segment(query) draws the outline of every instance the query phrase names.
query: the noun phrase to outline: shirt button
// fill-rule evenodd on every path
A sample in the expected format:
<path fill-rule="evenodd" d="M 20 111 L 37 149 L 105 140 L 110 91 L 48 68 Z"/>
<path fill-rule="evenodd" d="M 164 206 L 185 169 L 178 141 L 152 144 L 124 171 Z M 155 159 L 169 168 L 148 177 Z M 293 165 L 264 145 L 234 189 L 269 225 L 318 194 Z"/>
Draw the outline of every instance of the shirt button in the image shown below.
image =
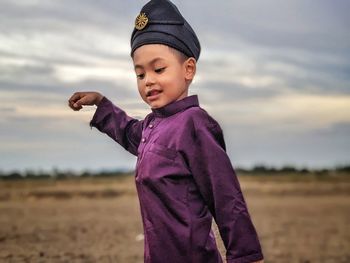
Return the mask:
<path fill-rule="evenodd" d="M 146 140 L 147 139 L 143 138 L 140 140 L 144 143 Z"/>
<path fill-rule="evenodd" d="M 153 128 L 155 126 L 153 124 L 149 124 L 149 128 Z"/>

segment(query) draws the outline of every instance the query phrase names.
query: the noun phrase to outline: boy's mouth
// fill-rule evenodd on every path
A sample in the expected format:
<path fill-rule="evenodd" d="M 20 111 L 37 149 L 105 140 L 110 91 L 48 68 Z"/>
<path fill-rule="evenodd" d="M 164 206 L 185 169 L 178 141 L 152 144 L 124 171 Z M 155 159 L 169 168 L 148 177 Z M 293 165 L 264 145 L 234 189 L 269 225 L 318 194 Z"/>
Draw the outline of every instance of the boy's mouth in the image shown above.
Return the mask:
<path fill-rule="evenodd" d="M 146 97 L 151 100 L 152 100 L 156 99 L 161 92 L 160 90 L 154 90 L 156 89 L 152 90 L 151 90 L 146 93 Z"/>

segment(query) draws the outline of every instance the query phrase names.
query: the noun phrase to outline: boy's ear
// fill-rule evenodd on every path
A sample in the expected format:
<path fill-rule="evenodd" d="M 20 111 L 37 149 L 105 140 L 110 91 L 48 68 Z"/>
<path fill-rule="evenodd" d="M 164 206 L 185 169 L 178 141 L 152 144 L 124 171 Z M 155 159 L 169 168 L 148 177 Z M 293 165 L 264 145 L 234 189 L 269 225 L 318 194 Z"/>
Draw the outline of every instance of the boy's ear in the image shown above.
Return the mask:
<path fill-rule="evenodd" d="M 192 81 L 195 75 L 196 71 L 196 62 L 195 58 L 191 57 L 184 62 L 185 78 L 185 80 L 190 81 Z"/>

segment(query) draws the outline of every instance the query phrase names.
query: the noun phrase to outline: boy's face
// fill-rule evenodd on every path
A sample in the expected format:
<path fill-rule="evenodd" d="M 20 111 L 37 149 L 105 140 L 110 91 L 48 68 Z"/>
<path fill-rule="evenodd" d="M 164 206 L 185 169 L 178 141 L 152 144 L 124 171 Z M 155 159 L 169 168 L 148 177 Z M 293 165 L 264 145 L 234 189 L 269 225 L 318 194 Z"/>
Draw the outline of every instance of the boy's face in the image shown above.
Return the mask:
<path fill-rule="evenodd" d="M 193 79 L 195 72 L 195 59 L 190 58 L 183 62 L 176 53 L 176 51 L 171 50 L 168 46 L 160 44 L 148 44 L 140 47 L 135 50 L 133 56 L 133 61 L 135 70 L 137 77 L 137 83 L 139 92 L 143 100 L 153 108 L 160 108 L 174 101 L 179 100 L 187 96 L 189 83 Z"/>

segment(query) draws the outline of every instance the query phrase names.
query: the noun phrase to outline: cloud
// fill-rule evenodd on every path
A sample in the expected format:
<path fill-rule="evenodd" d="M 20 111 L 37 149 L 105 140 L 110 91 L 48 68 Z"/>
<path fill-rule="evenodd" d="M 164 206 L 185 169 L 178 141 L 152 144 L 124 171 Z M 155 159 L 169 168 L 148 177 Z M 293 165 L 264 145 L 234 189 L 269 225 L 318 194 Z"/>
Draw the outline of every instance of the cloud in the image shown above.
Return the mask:
<path fill-rule="evenodd" d="M 324 0 L 316 2 L 299 0 L 295 1 L 282 2 L 274 0 L 262 1 L 257 0 L 247 2 L 235 0 L 237 1 L 224 1 L 214 2 L 206 1 L 199 6 L 194 2 L 190 2 L 182 3 L 184 12 L 193 22 L 198 29 L 204 39 L 207 40 L 208 32 L 215 35 L 217 40 L 215 44 L 222 48 L 227 47 L 227 49 L 235 48 L 237 44 L 248 43 L 263 47 L 280 49 L 283 48 L 308 50 L 310 51 L 321 50 L 324 52 L 339 49 L 345 51 L 349 48 L 350 41 L 348 32 L 349 20 L 345 12 L 350 6 L 346 1 L 335 1 L 331 2 Z M 209 45 L 214 42 L 208 41 L 204 41 Z M 196 13 L 192 10 L 198 10 Z M 216 16 L 220 13 L 220 17 Z"/>
<path fill-rule="evenodd" d="M 187 1 L 173 0 L 198 34 L 202 47 L 196 79 L 190 89 L 190 94 L 199 94 L 201 105 L 217 118 L 224 128 L 230 155 L 237 164 L 251 165 L 259 161 L 274 164 L 280 164 L 290 161 L 300 164 L 321 165 L 348 160 L 350 145 L 347 133 L 350 121 L 347 115 L 349 102 L 350 71 L 350 21 L 348 17 L 349 2 L 337 0 L 331 2 L 324 0 L 316 2 L 300 0 L 284 2 L 274 0 L 260 1 Z M 72 112 L 67 105 L 67 100 L 76 91 L 99 91 L 132 116 L 142 119 L 150 110 L 138 94 L 129 47 L 130 36 L 135 17 L 146 0 L 142 1 L 45 0 L 3 0 L 0 5 L 1 14 L 0 33 L 0 90 L 1 104 L 0 137 L 2 142 L 0 168 L 40 166 L 82 167 L 133 166 L 135 161 L 119 147 L 115 147 L 110 139 L 89 128 L 88 123 L 94 112 L 94 107 L 81 112 Z M 326 153 L 326 149 L 331 149 L 332 153 Z"/>

